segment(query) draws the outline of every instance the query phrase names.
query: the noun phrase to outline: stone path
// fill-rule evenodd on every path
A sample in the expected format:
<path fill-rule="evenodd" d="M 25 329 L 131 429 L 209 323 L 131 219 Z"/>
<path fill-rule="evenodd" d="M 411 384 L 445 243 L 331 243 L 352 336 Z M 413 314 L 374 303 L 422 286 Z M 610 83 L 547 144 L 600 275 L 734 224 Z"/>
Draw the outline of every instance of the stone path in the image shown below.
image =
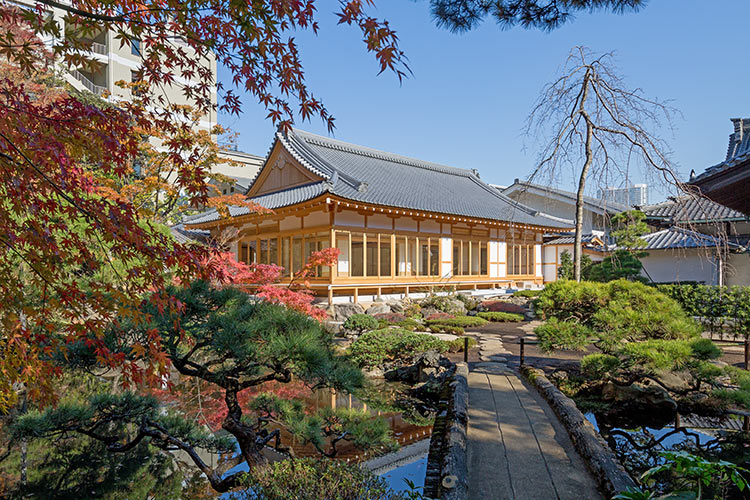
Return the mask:
<path fill-rule="evenodd" d="M 469 500 L 585 500 L 602 498 L 582 459 L 578 456 L 566 432 L 544 400 L 523 382 L 507 364 L 510 353 L 499 338 L 484 336 L 479 341 L 481 363 L 473 364 L 469 377 L 469 419 L 468 440 Z"/>

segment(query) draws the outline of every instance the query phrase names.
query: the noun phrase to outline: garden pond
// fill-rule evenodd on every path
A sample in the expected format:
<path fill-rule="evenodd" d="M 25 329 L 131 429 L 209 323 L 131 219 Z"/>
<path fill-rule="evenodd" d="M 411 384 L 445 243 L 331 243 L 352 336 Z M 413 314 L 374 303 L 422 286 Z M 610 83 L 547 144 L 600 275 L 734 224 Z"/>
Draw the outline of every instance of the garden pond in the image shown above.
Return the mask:
<path fill-rule="evenodd" d="M 646 471 L 665 462 L 660 452 L 684 451 L 711 461 L 725 460 L 750 470 L 750 436 L 743 431 L 743 418 L 734 416 L 720 417 L 706 417 L 693 414 L 683 415 L 678 414 L 666 423 L 659 423 L 651 416 L 610 416 L 591 412 L 584 414 L 605 440 L 630 475 L 637 479 Z M 661 490 L 665 491 L 674 486 L 667 475 L 656 475 L 656 486 Z M 732 500 L 749 498 L 735 489 L 726 497 Z"/>

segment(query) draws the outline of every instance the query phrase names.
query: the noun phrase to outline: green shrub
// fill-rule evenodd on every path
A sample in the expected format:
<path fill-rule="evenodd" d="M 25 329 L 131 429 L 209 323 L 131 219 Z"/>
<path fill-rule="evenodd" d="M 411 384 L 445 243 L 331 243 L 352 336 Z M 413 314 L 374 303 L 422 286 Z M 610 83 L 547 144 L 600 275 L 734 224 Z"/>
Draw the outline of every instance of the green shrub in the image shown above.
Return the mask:
<path fill-rule="evenodd" d="M 462 338 L 455 339 L 449 342 L 448 352 L 454 353 L 457 352 L 462 352 L 464 348 L 464 343 L 465 339 L 468 339 L 470 349 L 475 347 L 479 344 L 476 339 L 472 337 L 466 337 Z"/>
<path fill-rule="evenodd" d="M 565 321 L 561 321 L 554 317 L 538 327 L 534 330 L 539 340 L 539 348 L 547 353 L 557 349 L 568 350 L 583 350 L 591 341 L 594 336 L 594 332 L 588 327 L 579 323 Z"/>
<path fill-rule="evenodd" d="M 404 498 L 401 494 L 395 493 L 389 489 L 385 480 L 357 464 L 338 460 L 314 458 L 296 458 L 271 463 L 264 467 L 254 467 L 243 478 L 244 490 L 231 493 L 229 497 L 233 500 L 285 500 L 293 498 L 298 500 L 345 499 L 395 500 Z"/>
<path fill-rule="evenodd" d="M 343 324 L 344 329 L 353 331 L 362 332 L 375 329 L 379 327 L 379 322 L 375 317 L 365 314 L 354 314 L 345 320 Z"/>
<path fill-rule="evenodd" d="M 683 340 L 650 339 L 644 341 L 625 344 L 618 349 L 617 354 L 627 368 L 632 370 L 636 369 L 651 373 L 662 371 L 676 371 L 687 367 L 693 356 L 693 352 L 690 342 Z"/>
<path fill-rule="evenodd" d="M 615 372 L 620 367 L 620 361 L 617 357 L 610 355 L 597 353 L 583 357 L 580 363 L 581 370 L 583 374 L 592 379 L 600 379 Z"/>
<path fill-rule="evenodd" d="M 465 330 L 461 327 L 442 324 L 435 324 L 430 326 L 429 325 L 429 330 L 434 333 L 444 333 L 456 335 L 465 335 Z"/>
<path fill-rule="evenodd" d="M 561 320 L 574 319 L 584 323 L 588 323 L 593 314 L 606 305 L 609 299 L 605 284 L 590 282 L 578 282 L 567 280 L 560 280 L 548 284 L 536 300 L 535 309 L 543 318 L 555 317 Z"/>
<path fill-rule="evenodd" d="M 519 322 L 524 320 L 524 316 L 517 314 L 502 312 L 480 312 L 476 315 L 483 319 L 494 322 Z"/>
<path fill-rule="evenodd" d="M 690 341 L 690 346 L 693 352 L 694 357 L 701 360 L 707 360 L 718 359 L 722 353 L 719 347 L 716 346 L 712 340 L 704 338 L 697 338 Z"/>
<path fill-rule="evenodd" d="M 422 324 L 418 321 L 414 319 L 410 318 L 405 318 L 407 319 L 402 320 L 397 323 L 397 326 L 401 327 L 408 330 L 413 331 L 417 329 L 422 327 Z"/>
<path fill-rule="evenodd" d="M 455 326 L 464 328 L 477 327 L 482 326 L 488 323 L 488 321 L 478 316 L 459 316 L 451 319 L 443 319 L 427 320 L 426 323 L 428 326 L 439 325 Z"/>
<path fill-rule="evenodd" d="M 542 290 L 521 290 L 514 292 L 513 295 L 518 297 L 533 298 L 540 296 L 542 292 Z"/>
<path fill-rule="evenodd" d="M 444 353 L 448 347 L 448 343 L 428 334 L 415 333 L 402 328 L 387 328 L 368 332 L 362 335 L 351 345 L 350 350 L 353 361 L 362 367 L 378 367 L 387 362 L 408 362 L 421 353 L 431 350 L 436 350 Z"/>
<path fill-rule="evenodd" d="M 543 317 L 578 323 L 590 329 L 597 334 L 597 346 L 606 352 L 612 352 L 623 343 L 647 339 L 686 339 L 698 336 L 701 328 L 683 312 L 678 303 L 655 289 L 638 282 L 619 280 L 605 283 L 562 281 L 549 284 L 537 300 L 536 309 Z M 569 344 L 568 338 L 563 338 L 561 344 Z M 571 332 L 563 330 L 566 335 Z"/>

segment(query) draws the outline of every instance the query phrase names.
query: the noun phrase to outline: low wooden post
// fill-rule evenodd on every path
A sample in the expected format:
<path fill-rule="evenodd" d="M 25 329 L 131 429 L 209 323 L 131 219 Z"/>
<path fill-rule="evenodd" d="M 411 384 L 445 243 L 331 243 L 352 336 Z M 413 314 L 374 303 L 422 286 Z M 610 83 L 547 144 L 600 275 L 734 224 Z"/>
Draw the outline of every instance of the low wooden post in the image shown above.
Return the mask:
<path fill-rule="evenodd" d="M 464 336 L 464 363 L 468 363 L 469 340 L 467 336 Z"/>
<path fill-rule="evenodd" d="M 750 359 L 750 339 L 746 339 L 744 343 L 744 369 L 747 370 L 749 365 Z"/>
<path fill-rule="evenodd" d="M 358 302 L 358 293 L 359 291 L 357 287 L 354 288 L 353 297 L 353 301 L 356 305 Z"/>
<path fill-rule="evenodd" d="M 520 364 L 522 367 L 525 363 L 525 340 L 522 336 L 520 339 Z"/>

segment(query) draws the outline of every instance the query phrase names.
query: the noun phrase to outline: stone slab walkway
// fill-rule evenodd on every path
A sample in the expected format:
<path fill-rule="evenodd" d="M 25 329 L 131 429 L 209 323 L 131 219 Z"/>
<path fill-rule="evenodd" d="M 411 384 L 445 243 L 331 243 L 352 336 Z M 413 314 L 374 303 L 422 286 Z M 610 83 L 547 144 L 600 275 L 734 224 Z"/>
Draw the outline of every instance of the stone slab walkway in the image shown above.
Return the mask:
<path fill-rule="evenodd" d="M 488 340 L 480 339 L 480 357 L 483 361 L 474 365 L 469 375 L 469 419 L 467 444 L 470 500 L 578 500 L 601 499 L 594 480 L 588 472 L 583 461 L 576 452 L 566 432 L 544 400 L 521 380 L 507 365 L 504 358 L 509 354 L 497 339 Z"/>

